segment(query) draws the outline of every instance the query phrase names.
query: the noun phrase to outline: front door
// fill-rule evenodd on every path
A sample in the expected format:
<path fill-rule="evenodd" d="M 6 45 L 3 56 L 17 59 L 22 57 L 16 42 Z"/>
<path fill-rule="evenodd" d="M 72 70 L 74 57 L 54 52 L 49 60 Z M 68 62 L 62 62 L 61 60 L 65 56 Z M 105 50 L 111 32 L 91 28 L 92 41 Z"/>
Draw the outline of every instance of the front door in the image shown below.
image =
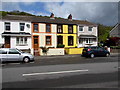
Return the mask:
<path fill-rule="evenodd" d="M 5 36 L 5 48 L 10 48 L 10 36 Z"/>
<path fill-rule="evenodd" d="M 62 44 L 63 44 L 63 36 L 57 36 L 57 45 Z"/>
<path fill-rule="evenodd" d="M 40 37 L 36 36 L 33 36 L 33 40 L 34 44 L 33 42 L 34 46 L 33 44 L 34 51 L 34 55 L 37 56 L 39 55 L 39 39 L 38 38 Z"/>

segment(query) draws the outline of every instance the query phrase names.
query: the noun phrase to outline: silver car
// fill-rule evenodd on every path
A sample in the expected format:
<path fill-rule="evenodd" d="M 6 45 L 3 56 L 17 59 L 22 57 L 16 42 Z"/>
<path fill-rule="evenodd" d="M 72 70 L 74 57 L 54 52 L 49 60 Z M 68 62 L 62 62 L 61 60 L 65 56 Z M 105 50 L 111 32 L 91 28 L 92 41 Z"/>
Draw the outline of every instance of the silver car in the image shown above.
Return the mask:
<path fill-rule="evenodd" d="M 23 52 L 18 49 L 8 48 L 0 48 L 0 60 L 1 62 L 10 61 L 22 61 L 26 63 L 32 61 L 34 61 L 34 56 L 32 54 L 26 53 Z"/>

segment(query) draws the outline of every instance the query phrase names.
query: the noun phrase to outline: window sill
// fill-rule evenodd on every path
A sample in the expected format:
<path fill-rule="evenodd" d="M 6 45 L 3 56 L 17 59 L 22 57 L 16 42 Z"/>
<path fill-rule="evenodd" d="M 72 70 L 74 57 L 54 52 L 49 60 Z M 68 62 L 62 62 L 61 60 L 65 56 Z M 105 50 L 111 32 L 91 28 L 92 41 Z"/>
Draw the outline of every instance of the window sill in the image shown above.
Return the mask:
<path fill-rule="evenodd" d="M 28 46 L 28 44 L 18 44 L 15 46 Z"/>
<path fill-rule="evenodd" d="M 93 43 L 84 43 L 87 45 L 91 45 L 95 43 Z"/>

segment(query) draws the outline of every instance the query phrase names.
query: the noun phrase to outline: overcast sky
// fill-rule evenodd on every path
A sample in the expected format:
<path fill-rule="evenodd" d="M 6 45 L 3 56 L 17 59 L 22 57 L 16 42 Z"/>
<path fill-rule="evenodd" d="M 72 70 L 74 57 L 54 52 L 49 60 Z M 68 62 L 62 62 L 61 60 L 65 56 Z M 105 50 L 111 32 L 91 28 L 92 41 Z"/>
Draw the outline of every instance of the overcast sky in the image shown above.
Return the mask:
<path fill-rule="evenodd" d="M 98 23 L 106 25 L 113 26 L 118 22 L 118 3 L 116 2 L 66 2 L 63 1 L 59 2 L 2 2 L 2 6 L 1 10 L 4 11 L 11 11 L 15 10 L 24 11 L 35 15 L 50 16 L 51 12 L 55 14 L 56 17 L 60 17 L 67 18 L 69 14 L 72 14 L 73 19 L 83 20 L 87 20 L 94 23 Z"/>

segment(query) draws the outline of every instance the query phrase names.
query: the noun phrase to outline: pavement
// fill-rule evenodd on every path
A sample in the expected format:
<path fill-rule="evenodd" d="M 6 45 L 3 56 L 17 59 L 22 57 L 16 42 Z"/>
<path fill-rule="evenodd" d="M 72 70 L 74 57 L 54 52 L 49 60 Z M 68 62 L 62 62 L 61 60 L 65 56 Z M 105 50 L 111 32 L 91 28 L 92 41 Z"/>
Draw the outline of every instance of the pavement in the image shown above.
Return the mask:
<path fill-rule="evenodd" d="M 49 55 L 39 56 L 35 56 L 35 60 L 39 59 L 48 58 L 60 58 L 73 57 L 81 57 L 81 54 L 72 54 L 70 55 L 66 54 L 64 55 Z M 116 52 L 117 53 L 111 53 L 111 56 L 118 55 L 120 54 Z"/>

